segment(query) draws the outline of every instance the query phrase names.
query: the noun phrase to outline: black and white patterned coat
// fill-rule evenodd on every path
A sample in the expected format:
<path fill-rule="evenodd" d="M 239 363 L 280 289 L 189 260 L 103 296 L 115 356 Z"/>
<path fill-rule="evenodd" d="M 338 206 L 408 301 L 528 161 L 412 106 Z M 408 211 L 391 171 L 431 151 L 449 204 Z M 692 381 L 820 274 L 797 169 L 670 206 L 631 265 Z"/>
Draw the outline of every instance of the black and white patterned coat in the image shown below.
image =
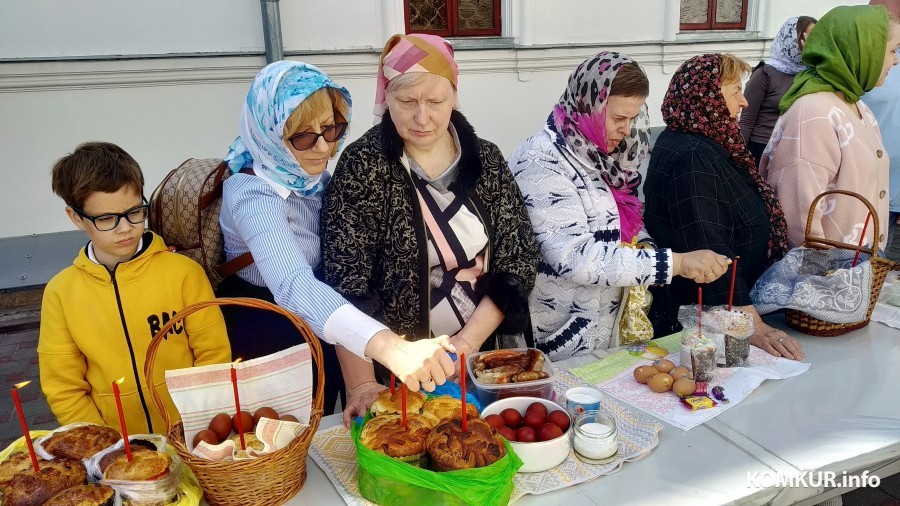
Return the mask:
<path fill-rule="evenodd" d="M 641 249 L 622 247 L 618 209 L 612 193 L 597 171 L 581 162 L 550 129 L 545 128 L 519 146 L 509 158 L 510 167 L 524 198 L 541 254 L 535 286 L 530 296 L 533 331 L 537 346 L 555 361 L 618 345 L 613 335 L 625 287 L 669 283 L 673 274 L 672 252 L 668 249 Z M 650 241 L 644 229 L 637 235 L 640 242 Z"/>

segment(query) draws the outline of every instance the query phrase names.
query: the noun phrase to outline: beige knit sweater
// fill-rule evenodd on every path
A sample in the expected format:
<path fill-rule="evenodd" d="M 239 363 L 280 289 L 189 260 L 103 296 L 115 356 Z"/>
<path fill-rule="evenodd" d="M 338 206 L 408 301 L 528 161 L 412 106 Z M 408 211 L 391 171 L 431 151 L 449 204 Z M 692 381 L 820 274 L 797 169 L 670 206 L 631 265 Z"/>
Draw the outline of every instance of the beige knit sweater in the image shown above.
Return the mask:
<path fill-rule="evenodd" d="M 889 157 L 883 145 L 880 130 L 872 112 L 861 100 L 857 102 L 861 119 L 853 107 L 831 92 L 820 92 L 800 97 L 778 121 L 762 158 L 760 168 L 762 174 L 775 189 L 787 220 L 789 246 L 794 247 L 803 242 L 809 209 L 813 199 L 826 190 L 837 189 L 853 191 L 868 199 L 875 208 L 880 222 L 878 247 L 885 248 L 889 222 Z M 858 245 L 868 212 L 862 204 L 850 197 L 839 195 L 822 199 L 814 216 L 810 235 Z M 865 244 L 874 244 L 874 227 L 871 221 L 866 231 Z"/>

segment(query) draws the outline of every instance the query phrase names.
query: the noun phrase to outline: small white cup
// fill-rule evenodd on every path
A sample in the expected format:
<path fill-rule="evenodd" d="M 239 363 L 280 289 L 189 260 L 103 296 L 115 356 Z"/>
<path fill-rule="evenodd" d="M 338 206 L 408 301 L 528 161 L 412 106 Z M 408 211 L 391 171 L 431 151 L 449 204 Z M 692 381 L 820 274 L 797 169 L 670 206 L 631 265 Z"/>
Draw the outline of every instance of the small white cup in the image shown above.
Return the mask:
<path fill-rule="evenodd" d="M 603 395 L 598 389 L 587 387 L 576 387 L 570 389 L 565 392 L 566 407 L 573 420 L 578 416 L 586 411 L 597 410 L 599 412 Z"/>

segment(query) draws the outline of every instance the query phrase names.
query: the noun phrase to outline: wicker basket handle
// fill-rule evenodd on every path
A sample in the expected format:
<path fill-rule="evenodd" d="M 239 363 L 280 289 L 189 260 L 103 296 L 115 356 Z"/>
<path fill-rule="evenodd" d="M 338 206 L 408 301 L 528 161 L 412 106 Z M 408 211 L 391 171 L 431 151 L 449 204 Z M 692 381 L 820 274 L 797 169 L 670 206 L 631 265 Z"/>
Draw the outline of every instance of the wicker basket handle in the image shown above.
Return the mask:
<path fill-rule="evenodd" d="M 818 202 L 824 197 L 833 194 L 839 194 L 853 197 L 862 202 L 868 209 L 873 219 L 875 244 L 877 245 L 879 241 L 880 226 L 877 212 L 870 202 L 863 196 L 855 192 L 844 190 L 830 190 L 822 193 L 815 197 L 810 206 L 806 225 L 804 245 L 812 245 L 816 244 L 862 252 L 867 253 L 874 257 L 878 256 L 877 247 L 861 247 L 857 245 L 840 242 L 823 238 L 815 238 L 811 236 L 811 230 L 813 219 Z"/>
<path fill-rule="evenodd" d="M 324 368 L 322 350 L 319 340 L 304 321 L 294 314 L 275 304 L 263 300 L 251 298 L 218 298 L 189 305 L 180 311 L 156 333 L 148 347 L 144 368 L 144 374 L 152 401 L 165 420 L 167 434 L 174 426 L 153 380 L 153 373 L 155 361 L 159 347 L 163 339 L 176 323 L 201 310 L 215 306 L 235 305 L 268 310 L 281 314 L 290 320 L 298 330 L 310 348 L 312 359 L 317 366 L 317 384 L 314 394 L 312 411 L 322 411 L 324 402 Z"/>

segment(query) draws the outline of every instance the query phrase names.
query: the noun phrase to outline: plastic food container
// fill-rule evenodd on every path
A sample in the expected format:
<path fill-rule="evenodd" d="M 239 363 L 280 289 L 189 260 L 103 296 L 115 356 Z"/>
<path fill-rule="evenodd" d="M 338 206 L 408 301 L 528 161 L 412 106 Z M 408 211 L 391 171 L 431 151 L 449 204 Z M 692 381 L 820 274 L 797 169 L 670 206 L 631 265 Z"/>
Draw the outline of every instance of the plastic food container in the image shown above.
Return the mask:
<path fill-rule="evenodd" d="M 498 400 L 513 397 L 537 397 L 542 399 L 551 400 L 553 393 L 553 387 L 556 376 L 555 368 L 547 357 L 541 351 L 536 350 L 544 356 L 544 372 L 548 373 L 548 378 L 525 382 L 498 384 L 484 384 L 475 377 L 474 370 L 474 362 L 477 357 L 488 352 L 478 352 L 466 357 L 467 375 L 469 379 L 469 384 L 474 387 L 475 393 L 482 405 L 486 406 Z M 513 351 L 526 352 L 529 348 L 515 348 Z"/>
<path fill-rule="evenodd" d="M 566 460 L 570 453 L 574 422 L 570 416 L 570 428 L 561 436 L 547 441 L 527 442 L 529 443 L 510 441 L 509 444 L 524 464 L 517 472 L 542 472 L 556 467 Z M 513 408 L 523 414 L 528 406 L 534 402 L 540 402 L 547 407 L 548 413 L 559 410 L 565 412 L 565 408 L 554 402 L 536 397 L 516 397 L 500 400 L 486 407 L 482 413 L 482 418 L 492 414 L 498 414 L 508 408 Z"/>

